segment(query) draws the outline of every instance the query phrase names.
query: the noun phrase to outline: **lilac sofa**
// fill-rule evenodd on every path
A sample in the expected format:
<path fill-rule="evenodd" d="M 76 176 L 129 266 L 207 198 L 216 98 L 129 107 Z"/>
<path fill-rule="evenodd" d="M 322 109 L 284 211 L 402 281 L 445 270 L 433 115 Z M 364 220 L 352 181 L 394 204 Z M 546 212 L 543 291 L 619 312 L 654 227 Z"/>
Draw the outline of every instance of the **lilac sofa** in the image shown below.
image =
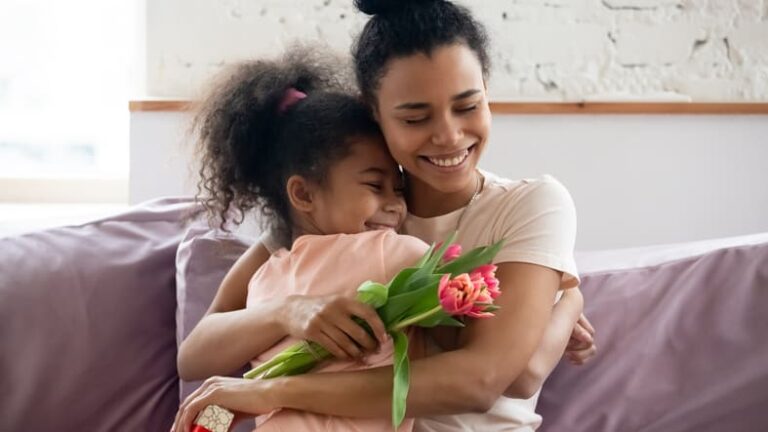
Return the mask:
<path fill-rule="evenodd" d="M 0 423 L 2 431 L 168 431 L 181 394 L 188 394 L 197 383 L 180 383 L 175 369 L 176 346 L 202 315 L 226 269 L 247 246 L 249 239 L 212 230 L 197 222 L 188 224 L 182 220 L 196 207 L 187 199 L 165 199 L 144 204 L 117 215 L 80 225 L 56 228 L 0 239 Z M 687 246 L 579 254 L 587 313 L 597 328 L 598 357 L 584 368 L 562 363 L 543 387 L 539 407 L 545 419 L 541 431 L 768 431 L 768 287 L 768 235 L 727 243 L 700 244 L 694 253 Z"/>

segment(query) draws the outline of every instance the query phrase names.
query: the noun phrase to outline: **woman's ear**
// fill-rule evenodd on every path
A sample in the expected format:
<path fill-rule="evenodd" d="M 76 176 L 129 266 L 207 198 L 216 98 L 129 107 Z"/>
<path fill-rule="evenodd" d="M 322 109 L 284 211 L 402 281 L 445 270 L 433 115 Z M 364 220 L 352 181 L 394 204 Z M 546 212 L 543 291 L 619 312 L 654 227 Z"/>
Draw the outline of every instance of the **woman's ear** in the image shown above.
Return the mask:
<path fill-rule="evenodd" d="M 373 117 L 376 122 L 380 124 L 380 116 L 377 104 L 376 103 L 372 103 L 371 106 L 371 110 Z"/>
<path fill-rule="evenodd" d="M 286 186 L 287 195 L 291 205 L 295 210 L 304 213 L 313 211 L 315 206 L 314 199 L 314 184 L 310 182 L 301 176 L 297 175 L 293 175 L 288 180 Z"/>

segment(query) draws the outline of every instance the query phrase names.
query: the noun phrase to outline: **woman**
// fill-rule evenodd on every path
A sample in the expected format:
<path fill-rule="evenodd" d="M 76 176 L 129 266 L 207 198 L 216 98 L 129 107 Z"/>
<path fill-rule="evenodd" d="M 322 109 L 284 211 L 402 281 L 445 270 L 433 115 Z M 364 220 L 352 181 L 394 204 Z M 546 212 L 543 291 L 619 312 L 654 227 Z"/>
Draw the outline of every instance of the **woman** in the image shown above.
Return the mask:
<path fill-rule="evenodd" d="M 360 10 L 372 15 L 354 47 L 356 74 L 363 96 L 371 105 L 395 160 L 405 169 L 408 179 L 406 232 L 427 241 L 441 240 L 448 232 L 458 229 L 464 249 L 506 238 L 508 243 L 495 259 L 503 295 L 496 301 L 501 307 L 493 319 L 474 321 L 458 332 L 441 331 L 432 336 L 444 352 L 433 347 L 432 356 L 412 362 L 407 416 L 417 418 L 415 430 L 534 430 L 542 419 L 534 413 L 537 392 L 566 347 L 572 327 L 577 341 L 572 341 L 570 359 L 579 364 L 595 353 L 587 321 L 580 317 L 582 299 L 575 287 L 578 283 L 573 257 L 575 237 L 575 212 L 568 191 L 551 177 L 518 181 L 504 180 L 476 169 L 491 129 L 486 84 L 489 67 L 485 32 L 466 10 L 443 0 L 399 1 L 357 1 Z M 377 345 L 365 336 L 351 336 L 337 330 L 346 327 L 353 308 L 338 298 L 295 298 L 289 303 L 264 303 L 256 313 L 244 310 L 246 285 L 251 275 L 269 256 L 268 248 L 258 245 L 251 248 L 227 275 L 205 319 L 180 349 L 179 366 L 181 377 L 191 379 L 230 372 L 286 335 L 305 338 L 313 334 L 341 334 L 329 348 L 340 359 L 361 356 L 360 348 Z M 281 407 L 347 417 L 389 417 L 392 378 L 391 367 L 363 371 L 313 374 L 264 381 L 212 378 L 184 402 L 176 420 L 181 431 L 205 405 L 216 404 L 250 416 Z M 560 289 L 566 289 L 557 307 L 568 307 L 569 313 L 553 314 L 553 302 Z M 200 355 L 215 349 L 216 357 Z"/>

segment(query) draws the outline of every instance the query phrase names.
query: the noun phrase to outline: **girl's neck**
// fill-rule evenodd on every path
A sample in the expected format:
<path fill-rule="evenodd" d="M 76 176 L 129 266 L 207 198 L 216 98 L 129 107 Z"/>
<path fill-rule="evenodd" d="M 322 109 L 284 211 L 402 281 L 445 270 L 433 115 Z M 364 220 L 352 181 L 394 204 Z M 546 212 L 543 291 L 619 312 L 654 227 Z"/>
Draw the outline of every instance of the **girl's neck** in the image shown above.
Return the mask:
<path fill-rule="evenodd" d="M 446 214 L 459 209 L 467 205 L 478 190 L 478 186 L 482 180 L 477 170 L 471 181 L 467 182 L 465 186 L 459 190 L 454 192 L 443 192 L 436 189 L 416 178 L 409 177 L 409 189 L 407 199 L 409 213 L 419 217 L 426 218 L 434 217 Z"/>

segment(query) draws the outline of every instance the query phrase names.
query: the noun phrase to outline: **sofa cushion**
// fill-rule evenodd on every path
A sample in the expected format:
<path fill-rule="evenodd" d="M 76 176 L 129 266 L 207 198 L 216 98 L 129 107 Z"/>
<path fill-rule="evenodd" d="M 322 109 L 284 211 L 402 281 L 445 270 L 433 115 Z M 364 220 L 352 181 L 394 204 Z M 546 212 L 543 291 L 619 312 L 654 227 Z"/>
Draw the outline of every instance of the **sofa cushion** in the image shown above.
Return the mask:
<path fill-rule="evenodd" d="M 181 220 L 193 206 L 189 199 L 163 199 L 137 206 L 121 214 L 81 225 L 63 227 L 0 239 L 0 381 L 4 395 L 0 408 L 3 430 L 35 431 L 64 430 L 96 431 L 117 430 L 156 431 L 169 429 L 178 405 L 178 382 L 176 371 L 174 258 L 184 231 Z"/>
<path fill-rule="evenodd" d="M 235 262 L 256 239 L 235 231 L 231 233 L 212 227 L 202 218 L 195 221 L 187 230 L 176 254 L 176 280 L 177 310 L 176 315 L 177 345 L 181 343 L 190 333 L 205 314 L 214 297 L 223 278 Z M 191 381 L 179 380 L 180 399 L 183 400 L 201 385 L 201 381 Z M 252 421 L 244 421 L 235 426 L 233 432 L 250 432 L 255 426 Z M 248 367 L 235 371 L 232 376 L 241 377 Z"/>
<path fill-rule="evenodd" d="M 598 272 L 584 275 L 581 287 L 585 298 L 585 312 L 596 327 L 597 356 L 584 366 L 575 366 L 562 361 L 544 385 L 538 407 L 544 419 L 541 431 L 718 431 L 752 431 L 768 425 L 768 347 L 766 343 L 768 324 L 768 243 L 713 250 L 701 255 L 646 267 Z"/>

